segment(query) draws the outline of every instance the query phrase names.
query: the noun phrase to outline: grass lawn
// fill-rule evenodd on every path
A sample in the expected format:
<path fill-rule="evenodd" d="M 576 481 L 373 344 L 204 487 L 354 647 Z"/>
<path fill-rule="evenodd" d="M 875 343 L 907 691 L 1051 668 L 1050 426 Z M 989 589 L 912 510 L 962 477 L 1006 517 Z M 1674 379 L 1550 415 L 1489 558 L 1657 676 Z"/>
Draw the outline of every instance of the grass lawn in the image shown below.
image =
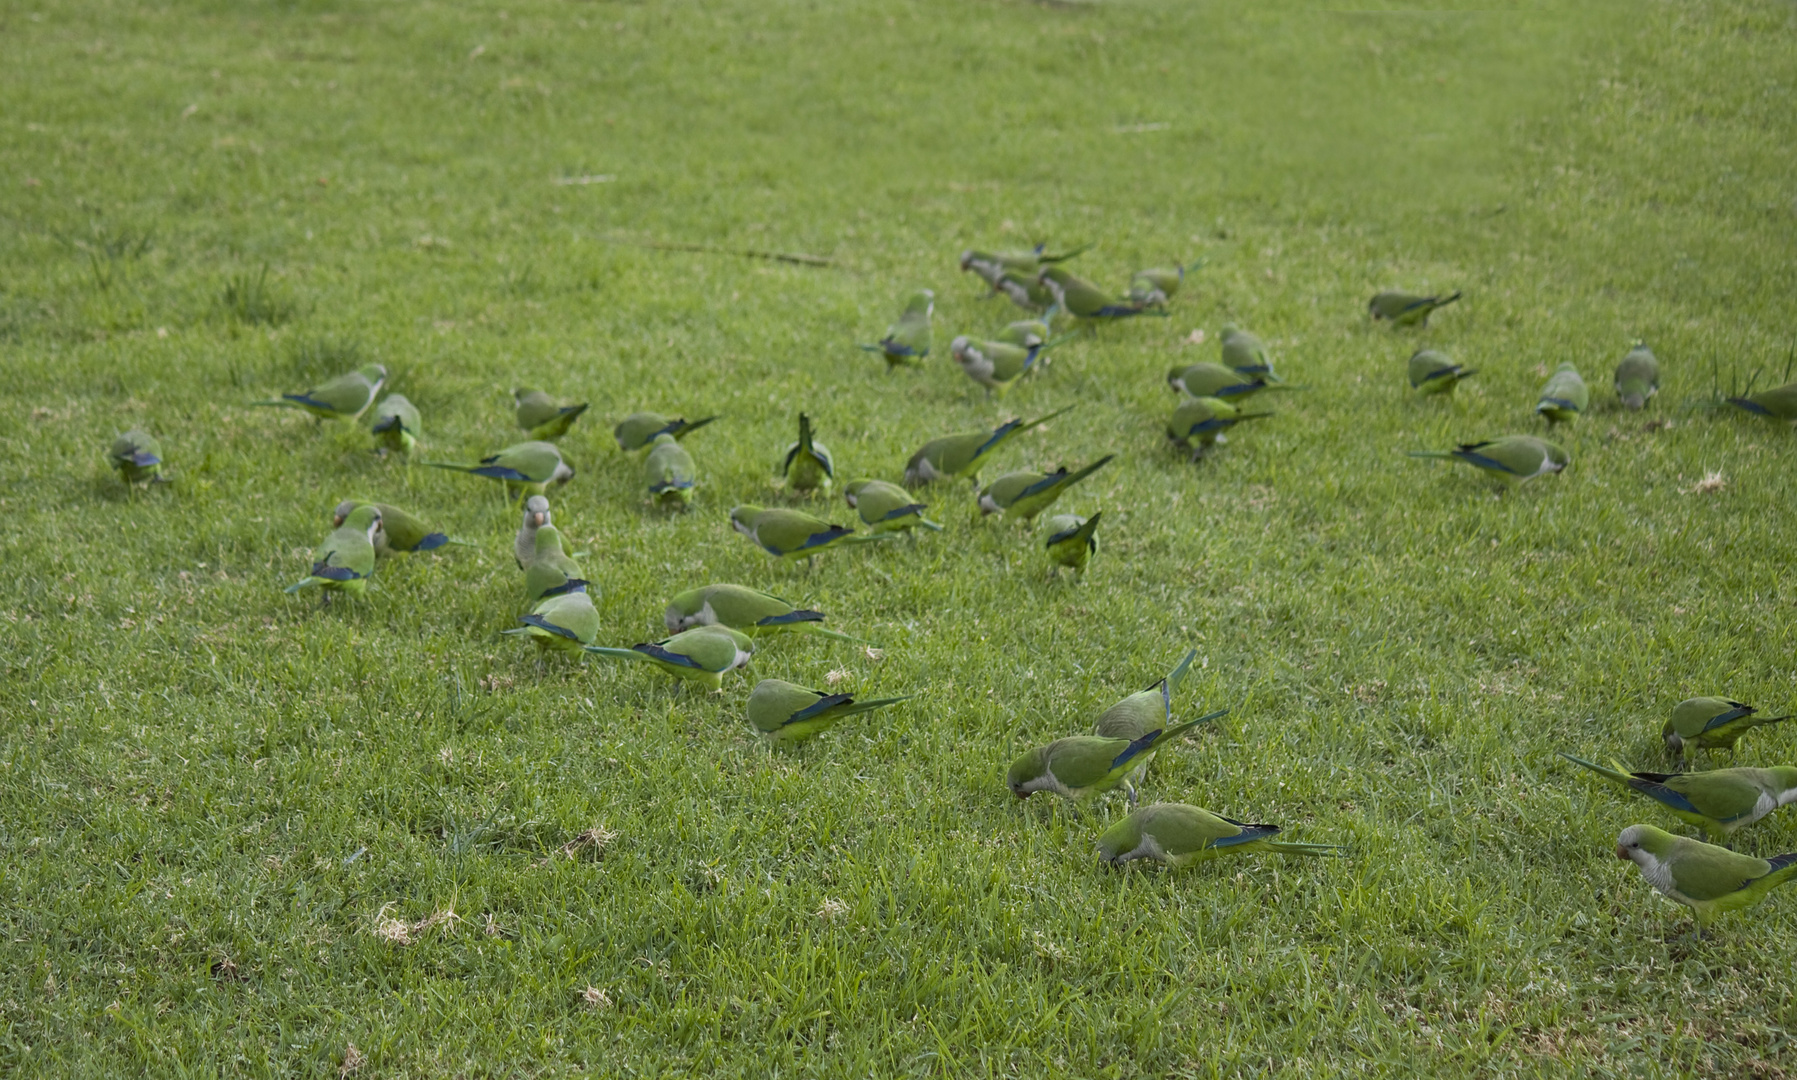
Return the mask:
<path fill-rule="evenodd" d="M 65 0 L 0 10 L 0 671 L 0 1071 L 8 1075 L 495 1076 L 1791 1075 L 1797 1055 L 1797 887 L 1694 944 L 1688 919 L 1610 852 L 1623 825 L 1677 822 L 1560 762 L 1556 750 L 1666 769 L 1658 727 L 1678 699 L 1714 692 L 1782 711 L 1797 705 L 1797 434 L 1702 402 L 1735 385 L 1780 382 L 1795 335 L 1797 10 L 1769 2 L 1326 8 L 1300 3 L 438 3 Z M 376 459 L 365 429 L 248 405 L 370 361 L 424 413 L 423 459 L 467 461 L 518 440 L 508 391 L 526 384 L 593 407 L 561 444 L 579 474 L 552 501 L 598 587 L 606 645 L 657 639 L 667 597 L 708 581 L 741 581 L 816 606 L 884 651 L 823 639 L 772 640 L 713 696 L 640 665 L 548 663 L 501 631 L 521 610 L 511 511 L 492 482 Z M 1006 449 L 985 474 L 1119 457 L 1055 508 L 1105 516 L 1085 580 L 1050 579 L 1039 532 L 978 516 L 968 484 L 927 494 L 944 533 L 783 566 L 728 529 L 731 505 L 781 502 L 773 469 L 805 409 L 847 478 L 894 479 L 926 439 L 1081 405 Z M 1176 873 L 1098 868 L 1092 844 L 1123 800 L 1078 809 L 1006 793 L 1005 765 L 1158 678 L 1189 648 L 1200 657 L 1175 709 L 1233 711 L 1158 756 L 1143 795 L 1286 826 L 1288 839 L 1348 844 L 1346 859 L 1243 858 Z M 955 267 L 960 249 L 1097 242 L 1072 269 L 1115 289 L 1137 268 L 1206 258 L 1164 318 L 1104 327 L 996 403 L 956 369 L 946 343 L 1019 316 Z M 1261 334 L 1296 391 L 1196 467 L 1166 447 L 1169 366 L 1212 358 L 1225 321 Z M 386 564 L 360 602 L 285 596 L 346 496 L 398 502 L 474 545 Z M 1531 410 L 1547 371 L 1570 359 L 1594 389 L 1592 413 L 1561 437 L 1573 466 L 1518 490 L 1404 452 L 1543 427 Z M 790 752 L 770 752 L 742 719 L 759 677 L 913 697 Z M 634 409 L 724 418 L 689 438 L 702 485 L 691 514 L 657 513 L 609 427 Z M 936 290 L 936 348 L 922 369 L 891 373 L 864 351 L 919 286 Z M 137 425 L 160 435 L 175 483 L 129 496 L 102 457 L 113 434 Z M 1366 299 L 1385 287 L 1466 292 L 1421 332 L 1369 325 Z M 1641 415 L 1618 410 L 1609 372 L 1637 337 L 1660 356 L 1665 390 Z M 1403 361 L 1424 344 L 1480 370 L 1452 402 L 1413 396 Z M 1748 737 L 1739 765 L 1797 760 L 1795 723 Z M 1740 837 L 1757 854 L 1797 849 L 1790 810 Z M 666 245 L 815 254 L 816 266 Z"/>

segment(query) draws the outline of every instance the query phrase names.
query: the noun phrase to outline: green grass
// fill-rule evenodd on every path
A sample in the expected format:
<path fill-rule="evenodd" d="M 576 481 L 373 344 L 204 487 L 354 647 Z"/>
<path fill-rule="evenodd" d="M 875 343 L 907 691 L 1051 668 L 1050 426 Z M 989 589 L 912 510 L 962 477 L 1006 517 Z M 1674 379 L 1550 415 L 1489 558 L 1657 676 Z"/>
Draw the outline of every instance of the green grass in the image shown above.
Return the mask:
<path fill-rule="evenodd" d="M 1720 691 L 1776 709 L 1797 703 L 1796 443 L 1786 428 L 1687 406 L 1784 366 L 1792 339 L 1793 9 L 1767 2 L 1334 12 L 1310 5 L 911 3 L 136 4 L 90 0 L 0 11 L 0 529 L 9 570 L 0 583 L 0 1070 L 12 1075 L 330 1075 L 360 1057 L 363 1076 L 625 1075 L 1787 1075 L 1797 1052 L 1797 890 L 1691 946 L 1688 919 L 1609 854 L 1622 825 L 1667 819 L 1557 762 L 1558 749 L 1655 766 L 1661 718 L 1683 696 Z M 708 580 L 739 580 L 818 605 L 885 655 L 827 641 L 775 641 L 718 697 L 680 690 L 644 667 L 549 665 L 499 634 L 519 603 L 508 510 L 483 481 L 376 460 L 363 430 L 246 406 L 371 360 L 424 412 L 426 456 L 463 460 L 514 441 L 507 391 L 524 382 L 594 406 L 563 444 L 580 475 L 555 496 L 557 520 L 588 549 L 611 644 L 650 638 L 669 594 Z M 1056 508 L 1105 513 L 1101 550 L 1084 582 L 1049 581 L 1038 539 L 974 515 L 966 488 L 931 495 L 945 534 L 783 569 L 727 529 L 728 506 L 776 499 L 770 474 L 804 407 L 847 475 L 892 477 L 925 439 L 1078 401 L 1084 406 L 1005 453 L 997 469 L 1121 456 Z M 1181 708 L 1231 706 L 1227 721 L 1161 754 L 1145 791 L 1353 848 L 1347 860 L 1244 859 L 1177 874 L 1097 870 L 1091 843 L 1118 803 L 1083 814 L 1003 791 L 1007 761 L 1156 678 L 1189 647 L 1201 655 Z M 961 247 L 1098 241 L 1077 272 L 1118 287 L 1135 267 L 1209 256 L 1167 319 L 1108 328 L 994 406 L 945 357 L 948 338 L 1010 317 L 953 267 Z M 1167 367 L 1214 353 L 1180 340 L 1229 320 L 1260 332 L 1303 393 L 1196 468 L 1163 446 Z M 345 495 L 396 500 L 482 546 L 385 566 L 369 598 L 330 607 L 283 596 Z M 1602 405 L 1566 437 L 1574 467 L 1513 494 L 1402 451 L 1534 427 L 1534 389 L 1561 360 L 1577 361 Z M 816 682 L 837 669 L 867 693 L 917 695 L 786 755 L 753 740 L 740 713 L 754 676 Z M 727 415 L 691 439 L 704 486 L 690 516 L 654 514 L 607 428 L 631 409 Z M 925 371 L 890 374 L 861 351 L 920 284 L 938 291 L 937 350 Z M 129 497 L 102 462 L 111 435 L 139 424 L 161 436 L 176 483 Z M 1394 335 L 1365 323 L 1366 297 L 1389 286 L 1467 290 L 1426 332 Z M 1644 416 L 1614 412 L 1608 372 L 1637 335 L 1661 356 L 1666 389 Z M 1401 366 L 1421 341 L 1482 370 L 1452 405 L 1414 400 Z M 826 267 L 644 246 L 651 242 L 819 254 Z M 1792 761 L 1797 732 L 1773 729 L 1743 743 L 1742 763 Z M 1790 813 L 1744 838 L 1756 852 L 1797 849 Z"/>

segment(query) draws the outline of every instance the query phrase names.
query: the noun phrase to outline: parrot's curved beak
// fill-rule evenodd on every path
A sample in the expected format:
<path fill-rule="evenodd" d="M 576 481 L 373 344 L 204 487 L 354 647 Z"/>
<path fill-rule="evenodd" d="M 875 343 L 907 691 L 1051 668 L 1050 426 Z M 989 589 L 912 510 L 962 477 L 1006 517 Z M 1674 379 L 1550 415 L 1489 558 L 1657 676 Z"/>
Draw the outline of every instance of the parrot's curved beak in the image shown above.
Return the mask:
<path fill-rule="evenodd" d="M 1632 861 L 1626 847 L 1619 844 L 1614 848 L 1616 856 L 1619 860 L 1626 861 Z"/>

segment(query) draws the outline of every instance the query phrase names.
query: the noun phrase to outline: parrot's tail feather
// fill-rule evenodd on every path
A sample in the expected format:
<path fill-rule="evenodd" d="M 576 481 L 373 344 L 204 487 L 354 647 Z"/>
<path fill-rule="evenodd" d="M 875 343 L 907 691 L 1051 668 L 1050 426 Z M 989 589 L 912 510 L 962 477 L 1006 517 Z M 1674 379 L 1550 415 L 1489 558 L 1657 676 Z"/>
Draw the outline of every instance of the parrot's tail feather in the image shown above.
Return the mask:
<path fill-rule="evenodd" d="M 1453 460 L 1453 453 L 1446 451 L 1409 451 L 1406 455 L 1415 458 Z"/>
<path fill-rule="evenodd" d="M 1632 779 L 1627 773 L 1580 758 L 1561 751 L 1558 756 L 1613 781 L 1627 785 Z"/>
<path fill-rule="evenodd" d="M 885 350 L 884 346 L 877 344 L 867 344 L 857 343 L 857 347 L 861 350 L 870 352 L 883 353 Z"/>
<path fill-rule="evenodd" d="M 1190 727 L 1210 722 L 1221 718 L 1229 713 L 1230 709 L 1226 707 L 1201 716 L 1175 729 L 1175 733 Z"/>
<path fill-rule="evenodd" d="M 472 471 L 475 467 L 470 465 L 451 463 L 429 462 L 423 462 L 424 466 L 451 470 L 468 472 Z"/>
<path fill-rule="evenodd" d="M 917 518 L 917 523 L 922 526 L 933 531 L 943 531 L 943 526 L 919 515 Z"/>
<path fill-rule="evenodd" d="M 1463 294 L 1461 291 L 1457 290 L 1449 296 L 1440 299 L 1436 302 L 1435 307 L 1442 307 L 1457 301 L 1461 299 Z"/>
<path fill-rule="evenodd" d="M 643 654 L 634 650 L 594 646 L 583 646 L 584 651 L 616 659 L 637 660 L 647 659 Z"/>
<path fill-rule="evenodd" d="M 898 703 L 909 699 L 910 695 L 901 696 L 867 701 L 856 701 L 844 708 L 843 715 L 853 715 Z"/>
<path fill-rule="evenodd" d="M 1192 662 L 1196 656 L 1196 649 L 1191 649 L 1165 678 L 1169 693 L 1176 690 L 1188 671 Z"/>
<path fill-rule="evenodd" d="M 1038 253 L 1038 261 L 1044 263 L 1058 263 L 1072 258 L 1094 247 L 1097 242 L 1088 242 L 1063 252 L 1051 255 Z"/>
<path fill-rule="evenodd" d="M 281 399 L 255 401 L 250 403 L 254 407 L 269 407 L 295 408 L 299 407 L 290 401 Z"/>
<path fill-rule="evenodd" d="M 306 588 L 319 584 L 318 579 L 309 576 L 309 577 L 298 582 L 282 590 L 288 594 L 295 594 Z"/>
<path fill-rule="evenodd" d="M 1314 856 L 1345 856 L 1349 849 L 1341 845 L 1281 841 L 1267 841 L 1267 850 L 1283 854 Z"/>

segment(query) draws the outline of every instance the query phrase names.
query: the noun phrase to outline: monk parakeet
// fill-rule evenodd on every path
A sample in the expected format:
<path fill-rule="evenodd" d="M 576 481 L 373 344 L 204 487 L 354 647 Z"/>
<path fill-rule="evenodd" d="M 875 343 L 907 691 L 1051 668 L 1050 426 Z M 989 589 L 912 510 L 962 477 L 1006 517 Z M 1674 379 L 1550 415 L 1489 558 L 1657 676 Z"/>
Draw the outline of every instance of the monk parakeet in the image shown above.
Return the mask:
<path fill-rule="evenodd" d="M 551 525 L 552 517 L 549 502 L 545 496 L 537 495 L 528 498 L 524 503 L 521 524 L 514 541 L 515 562 L 519 569 L 526 569 L 531 562 L 539 557 L 538 534 L 543 527 Z M 573 547 L 559 532 L 554 534 L 555 539 L 554 550 L 571 559 L 575 554 Z"/>
<path fill-rule="evenodd" d="M 1652 798 L 1684 821 L 1703 828 L 1712 842 L 1725 843 L 1730 833 L 1761 820 L 1780 807 L 1797 803 L 1797 767 L 1732 768 L 1693 773 L 1667 774 L 1647 772 L 1627 772 L 1591 762 L 1563 752 L 1560 756 L 1621 786 Z"/>
<path fill-rule="evenodd" d="M 1420 296 L 1394 291 L 1378 293 L 1369 303 L 1369 312 L 1373 321 L 1389 320 L 1393 326 L 1426 325 L 1429 316 L 1437 309 L 1461 299 L 1462 293 L 1458 291 L 1446 296 Z"/>
<path fill-rule="evenodd" d="M 1196 398 L 1215 398 L 1227 401 L 1236 401 L 1268 388 L 1287 389 L 1282 383 L 1276 387 L 1261 376 L 1247 376 L 1215 362 L 1198 362 L 1169 370 L 1167 381 L 1171 388 Z"/>
<path fill-rule="evenodd" d="M 1139 307 L 1164 307 L 1177 292 L 1183 283 L 1185 266 L 1178 266 L 1172 269 L 1149 269 L 1138 271 L 1131 279 L 1128 295 L 1131 303 Z"/>
<path fill-rule="evenodd" d="M 993 284 L 994 291 L 1003 294 L 1022 310 L 1038 314 L 1048 313 L 1057 306 L 1054 293 L 1038 279 L 1034 271 L 1006 269 Z"/>
<path fill-rule="evenodd" d="M 1719 914 L 1754 907 L 1775 888 L 1797 876 L 1797 852 L 1778 855 L 1770 859 L 1755 858 L 1692 839 L 1677 837 L 1649 825 L 1637 824 L 1624 829 L 1616 839 L 1616 858 L 1634 863 L 1644 879 L 1662 894 L 1692 910 L 1700 938 Z"/>
<path fill-rule="evenodd" d="M 959 263 L 961 270 L 974 272 L 989 284 L 996 285 L 997 280 L 1008 270 L 1034 275 L 1042 266 L 1067 260 L 1089 249 L 1093 245 L 1087 244 L 1056 254 L 1045 253 L 1046 244 L 1038 244 L 1030 251 L 990 252 L 968 249 L 961 253 Z"/>
<path fill-rule="evenodd" d="M 1025 752 L 1014 761 L 1007 772 L 1006 784 L 1017 798 L 1026 799 L 1037 791 L 1049 791 L 1070 800 L 1080 801 L 1123 786 L 1133 807 L 1137 793 L 1127 777 L 1138 767 L 1140 758 L 1194 727 L 1223 714 L 1216 713 L 1177 725 L 1155 729 L 1134 740 L 1074 735 Z"/>
<path fill-rule="evenodd" d="M 621 449 L 627 452 L 639 450 L 652 445 L 659 434 L 667 433 L 680 440 L 693 431 L 717 420 L 719 416 L 714 415 L 690 422 L 682 418 L 668 418 L 655 413 L 639 412 L 625 417 L 614 429 L 614 436 Z"/>
<path fill-rule="evenodd" d="M 749 637 L 733 629 L 713 625 L 688 630 L 656 643 L 641 643 L 626 649 L 586 646 L 585 651 L 615 659 L 649 662 L 674 677 L 701 683 L 714 690 L 721 690 L 723 674 L 747 665 L 752 656 L 753 642 Z"/>
<path fill-rule="evenodd" d="M 1343 850 L 1337 845 L 1289 842 L 1274 839 L 1281 831 L 1279 825 L 1241 823 L 1184 803 L 1160 803 L 1137 809 L 1104 831 L 1096 846 L 1101 861 L 1114 866 L 1145 859 L 1176 868 L 1228 855 L 1256 852 L 1314 856 L 1335 855 Z"/>
<path fill-rule="evenodd" d="M 1082 575 L 1091 554 L 1095 553 L 1098 545 L 1094 536 L 1103 512 L 1095 512 L 1089 519 L 1070 514 L 1055 515 L 1046 520 L 1047 535 L 1045 546 L 1050 559 L 1059 566 L 1065 566 Z"/>
<path fill-rule="evenodd" d="M 907 531 L 918 525 L 933 531 L 942 531 L 942 526 L 922 516 L 927 504 L 914 502 L 904 488 L 884 481 L 868 479 L 851 482 L 844 489 L 845 501 L 874 533 Z"/>
<path fill-rule="evenodd" d="M 1449 451 L 1410 451 L 1409 457 L 1458 460 L 1486 472 L 1511 486 L 1538 476 L 1561 472 L 1571 460 L 1566 451 L 1555 443 L 1529 435 L 1510 435 L 1482 442 L 1460 445 Z"/>
<path fill-rule="evenodd" d="M 357 509 L 363 506 L 373 506 L 380 515 L 380 527 L 373 538 L 377 556 L 387 556 L 397 553 L 416 553 L 432 551 L 453 542 L 446 534 L 431 529 L 423 520 L 393 505 L 350 499 L 337 504 L 333 512 L 333 527 L 341 527 Z"/>
<path fill-rule="evenodd" d="M 162 456 L 158 440 L 139 429 L 133 429 L 115 437 L 108 453 L 108 460 L 126 484 L 166 482 L 161 476 Z"/>
<path fill-rule="evenodd" d="M 1669 750 L 1683 757 L 1693 750 L 1735 749 L 1735 742 L 1752 728 L 1779 723 L 1792 719 L 1792 715 L 1769 717 L 1760 716 L 1756 707 L 1718 697 L 1696 697 L 1677 704 L 1662 729 L 1662 737 Z"/>
<path fill-rule="evenodd" d="M 987 459 L 1010 439 L 1049 421 L 1070 410 L 1073 406 L 1068 406 L 1035 420 L 1027 421 L 1014 419 L 989 432 L 977 432 L 943 437 L 928 442 L 908 459 L 904 477 L 905 486 L 912 488 L 941 480 L 968 478 L 976 481 L 979 468 Z"/>
<path fill-rule="evenodd" d="M 683 509 L 689 506 L 694 496 L 696 480 L 696 468 L 689 452 L 670 434 L 664 433 L 657 436 L 644 462 L 644 475 L 650 493 L 658 505 L 664 508 Z"/>
<path fill-rule="evenodd" d="M 860 346 L 863 350 L 882 353 L 889 370 L 902 365 L 916 364 L 929 354 L 931 343 L 931 322 L 934 294 L 932 290 L 922 289 L 912 294 L 899 318 L 888 328 L 886 334 L 877 344 Z"/>
<path fill-rule="evenodd" d="M 1536 411 L 1547 419 L 1550 425 L 1560 422 L 1576 421 L 1581 413 L 1585 411 L 1589 402 L 1589 391 L 1574 365 L 1570 363 L 1562 363 L 1541 389 Z"/>
<path fill-rule="evenodd" d="M 994 335 L 994 340 L 1028 349 L 1048 346 L 1054 338 L 1049 324 L 1040 318 L 1012 321 Z"/>
<path fill-rule="evenodd" d="M 1134 740 L 1150 731 L 1170 725 L 1173 720 L 1171 702 L 1197 653 L 1191 649 L 1171 672 L 1150 686 L 1117 702 L 1100 715 L 1094 726 L 1094 735 L 1106 738 Z M 1139 756 L 1137 765 L 1129 777 L 1130 784 L 1140 787 L 1154 754 L 1147 753 Z M 1211 719 L 1225 715 L 1227 709 L 1211 715 Z"/>
<path fill-rule="evenodd" d="M 1797 428 L 1797 380 L 1782 386 L 1741 397 L 1731 397 L 1726 399 L 1728 403 L 1753 414 L 1789 423 Z"/>
<path fill-rule="evenodd" d="M 529 441 L 508 447 L 472 466 L 453 463 L 426 462 L 428 466 L 458 471 L 501 481 L 505 484 L 507 492 L 516 496 L 545 493 L 550 484 L 564 484 L 575 475 L 574 469 L 564 461 L 557 445 L 544 441 Z"/>
<path fill-rule="evenodd" d="M 1656 395 L 1659 389 L 1659 365 L 1652 351 L 1642 342 L 1637 342 L 1619 363 L 1614 376 L 1614 385 L 1618 397 L 1627 408 L 1633 411 L 1640 411 L 1649 399 Z"/>
<path fill-rule="evenodd" d="M 1057 306 L 1080 318 L 1092 320 L 1125 318 L 1143 314 L 1147 309 L 1132 300 L 1112 298 L 1091 283 L 1058 266 L 1047 266 L 1038 271 L 1038 280 L 1052 295 Z"/>
<path fill-rule="evenodd" d="M 739 631 L 751 637 L 782 631 L 807 632 L 838 639 L 860 642 L 859 638 L 825 629 L 822 625 L 825 616 L 822 612 L 797 608 L 785 600 L 746 586 L 724 583 L 687 590 L 673 597 L 664 612 L 664 623 L 671 634 L 705 625 L 722 625 Z"/>
<path fill-rule="evenodd" d="M 906 696 L 860 701 L 850 695 L 813 690 L 779 679 L 764 679 L 755 686 L 747 703 L 747 716 L 756 729 L 777 744 L 797 744 L 809 740 L 843 719 L 906 700 Z"/>
<path fill-rule="evenodd" d="M 1452 395 L 1459 382 L 1477 373 L 1475 369 L 1467 369 L 1453 362 L 1444 354 L 1435 350 L 1423 349 L 1413 354 L 1408 363 L 1409 384 L 1423 396 L 1442 395 Z"/>
<path fill-rule="evenodd" d="M 403 395 L 389 394 L 375 407 L 369 431 L 374 436 L 379 453 L 383 455 L 392 452 L 409 456 L 421 431 L 421 423 L 418 411 Z"/>
<path fill-rule="evenodd" d="M 365 591 L 368 578 L 373 574 L 376 560 L 374 538 L 381 525 L 381 515 L 373 505 L 364 505 L 354 510 L 314 551 L 311 574 L 285 590 L 289 595 L 315 585 L 323 590 L 323 602 L 328 604 L 332 592 L 341 590 L 359 596 Z"/>
<path fill-rule="evenodd" d="M 517 424 L 534 440 L 550 441 L 563 436 L 588 408 L 587 403 L 565 406 L 561 405 L 546 392 L 524 388 L 514 389 L 515 413 Z"/>
<path fill-rule="evenodd" d="M 552 523 L 547 500 L 541 496 L 533 496 L 526 502 L 522 525 L 515 539 L 514 555 L 525 574 L 526 594 L 532 602 L 569 590 L 571 581 L 585 580 L 585 576 L 570 550 L 570 545 Z M 581 587 L 595 593 L 598 589 L 589 582 Z"/>
<path fill-rule="evenodd" d="M 771 556 L 789 560 L 808 559 L 823 551 L 836 547 L 892 539 L 892 533 L 856 534 L 853 529 L 832 524 L 802 511 L 780 508 L 767 509 L 754 505 L 741 505 L 730 511 L 732 527 L 753 541 Z"/>
<path fill-rule="evenodd" d="M 979 493 L 978 504 L 982 514 L 1002 513 L 1029 522 L 1058 499 L 1064 492 L 1114 459 L 1115 455 L 1109 454 L 1073 474 L 1063 467 L 1052 473 L 1025 471 L 1010 473 L 1000 477 Z"/>
<path fill-rule="evenodd" d="M 989 396 L 995 395 L 1002 399 L 1011 387 L 1034 368 L 1041 346 L 1026 347 L 995 340 L 975 342 L 963 334 L 951 341 L 951 354 L 969 377 L 986 388 Z"/>
<path fill-rule="evenodd" d="M 1263 342 L 1256 336 L 1226 323 L 1221 329 L 1219 339 L 1222 365 L 1241 375 L 1264 378 L 1270 382 L 1279 382 L 1271 358 Z"/>
<path fill-rule="evenodd" d="M 379 364 L 369 364 L 334 378 L 316 387 L 301 393 L 283 395 L 277 399 L 254 402 L 256 406 L 285 407 L 302 409 L 320 420 L 356 418 L 371 404 L 387 377 L 386 368 Z"/>
<path fill-rule="evenodd" d="M 800 413 L 798 439 L 787 448 L 782 463 L 782 470 L 788 489 L 797 492 L 808 493 L 822 489 L 827 491 L 833 482 L 834 474 L 833 459 L 828 447 L 813 438 L 810 422 L 806 414 Z"/>
<path fill-rule="evenodd" d="M 562 588 L 538 601 L 530 613 L 519 617 L 522 628 L 505 630 L 501 633 L 527 636 L 540 650 L 566 652 L 579 656 L 596 638 L 600 625 L 600 616 L 586 590 L 587 582 L 577 578 L 568 580 Z"/>
<path fill-rule="evenodd" d="M 1242 413 L 1234 406 L 1218 398 L 1199 397 L 1186 400 L 1175 410 L 1166 427 L 1167 435 L 1174 443 L 1191 448 L 1190 459 L 1195 462 L 1228 430 L 1239 423 L 1270 417 L 1272 413 Z"/>

